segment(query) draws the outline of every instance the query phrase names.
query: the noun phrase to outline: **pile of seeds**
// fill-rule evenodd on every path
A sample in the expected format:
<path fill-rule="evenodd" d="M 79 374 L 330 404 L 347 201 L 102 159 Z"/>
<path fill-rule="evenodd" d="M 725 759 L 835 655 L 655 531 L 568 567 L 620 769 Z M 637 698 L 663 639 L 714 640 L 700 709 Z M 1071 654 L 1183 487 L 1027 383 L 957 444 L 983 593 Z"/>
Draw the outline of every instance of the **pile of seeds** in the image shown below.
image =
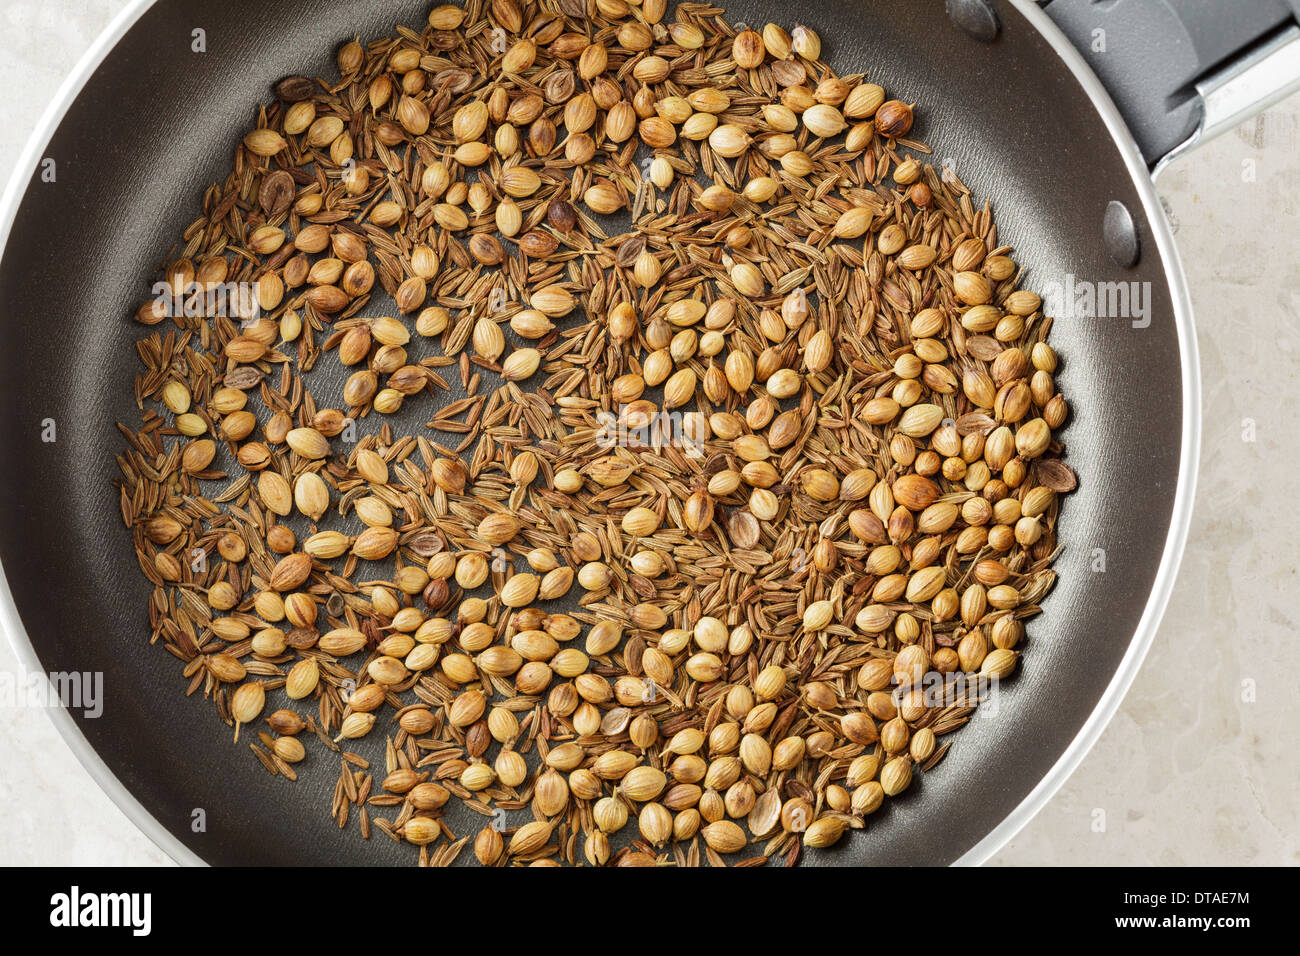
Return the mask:
<path fill-rule="evenodd" d="M 322 760 L 340 766 L 333 815 L 417 847 L 421 864 L 450 864 L 470 841 L 481 863 L 758 864 L 835 843 L 942 758 L 952 732 L 1017 662 L 1024 626 L 1051 585 L 1058 497 L 1075 486 L 1052 432 L 1067 418 L 1045 319 L 990 218 L 953 174 L 924 164 L 925 146 L 909 139 L 914 108 L 863 76 L 832 73 L 813 29 L 730 26 L 713 6 L 660 0 L 475 0 L 433 8 L 426 29 L 340 48 L 337 80 L 285 78 L 236 150 L 230 176 L 211 187 L 163 272 L 175 296 L 144 303 L 135 394 L 143 415 L 119 458 L 121 509 L 152 591 L 151 637 L 183 662 L 190 693 L 203 693 L 268 770 L 288 778 Z"/>

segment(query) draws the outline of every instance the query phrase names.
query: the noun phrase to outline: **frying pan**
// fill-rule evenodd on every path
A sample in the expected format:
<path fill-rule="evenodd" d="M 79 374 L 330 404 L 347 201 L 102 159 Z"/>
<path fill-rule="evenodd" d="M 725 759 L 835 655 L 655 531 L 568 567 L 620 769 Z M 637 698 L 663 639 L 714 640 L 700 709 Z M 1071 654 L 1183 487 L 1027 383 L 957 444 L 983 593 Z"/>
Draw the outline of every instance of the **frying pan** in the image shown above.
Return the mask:
<path fill-rule="evenodd" d="M 804 858 L 812 863 L 980 863 L 1024 825 L 1075 768 L 1118 706 L 1143 658 L 1170 592 L 1188 526 L 1198 442 L 1199 381 L 1187 291 L 1170 231 L 1149 177 L 1162 160 L 1294 87 L 1297 57 L 1293 11 L 1284 2 L 1194 3 L 980 2 L 810 0 L 797 14 L 823 37 L 825 59 L 844 72 L 862 72 L 918 106 L 915 133 L 982 198 L 991 199 L 1002 239 L 1014 244 L 1031 289 L 1072 276 L 1089 282 L 1141 282 L 1150 295 L 1149 323 L 1124 317 L 1059 319 L 1051 339 L 1063 360 L 1058 382 L 1073 410 L 1063 440 L 1081 483 L 1062 508 L 1058 584 L 1030 625 L 1023 670 L 1000 695 L 997 716 L 963 727 L 945 761 L 833 851 Z M 146 641 L 148 585 L 138 572 L 111 483 L 121 439 L 112 423 L 137 420 L 130 386 L 138 368 L 131 315 L 209 183 L 224 177 L 236 142 L 277 79 L 290 74 L 333 76 L 333 52 L 345 39 L 385 35 L 399 21 L 422 28 L 429 4 L 390 0 L 345 4 L 280 0 L 140 0 L 120 15 L 73 72 L 29 145 L 0 210 L 0 296 L 6 320 L 0 328 L 0 560 L 0 611 L 24 669 L 45 672 L 103 672 L 103 714 L 55 709 L 52 717 L 93 776 L 137 825 L 179 862 L 262 864 L 410 863 L 410 848 L 338 833 L 327 811 L 335 776 L 331 761 L 307 762 L 296 785 L 266 774 L 199 697 L 185 698 L 175 659 Z M 737 0 L 726 5 L 731 23 L 788 22 L 792 11 L 774 0 Z M 206 30 L 207 52 L 191 50 L 195 29 Z M 55 160 L 55 182 L 40 176 L 45 158 Z M 205 810 L 207 828 L 194 833 L 194 810 Z M 56 422 L 56 441 L 42 440 L 48 419 Z"/>

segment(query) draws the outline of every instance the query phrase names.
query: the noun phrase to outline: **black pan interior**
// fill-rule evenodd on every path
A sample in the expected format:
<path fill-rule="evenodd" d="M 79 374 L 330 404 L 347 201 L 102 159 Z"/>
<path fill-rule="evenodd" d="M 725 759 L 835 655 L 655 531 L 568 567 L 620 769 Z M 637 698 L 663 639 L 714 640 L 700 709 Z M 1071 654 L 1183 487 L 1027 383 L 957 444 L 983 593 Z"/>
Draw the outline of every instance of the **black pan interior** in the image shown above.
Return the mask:
<path fill-rule="evenodd" d="M 137 420 L 130 387 L 138 368 L 131 316 L 175 238 L 198 213 L 200 191 L 227 171 L 233 147 L 278 78 L 293 73 L 333 76 L 333 52 L 346 38 L 382 36 L 398 21 L 421 29 L 429 5 L 390 0 L 354 4 L 161 0 L 138 21 L 89 80 L 44 153 L 57 161 L 57 183 L 31 182 L 0 266 L 0 408 L 0 474 L 8 501 L 0 513 L 0 557 L 24 623 L 45 670 L 103 671 L 106 709 L 99 720 L 76 719 L 93 747 L 162 826 L 212 864 L 409 863 L 411 852 L 378 836 L 365 845 L 353 830 L 340 837 L 327 811 L 338 765 L 321 757 L 293 785 L 266 774 L 202 700 L 185 697 L 177 660 L 146 642 L 148 585 L 138 573 L 111 484 L 121 440 L 112 422 Z M 918 107 L 916 133 L 994 208 L 1003 241 L 1014 244 L 1032 289 L 1071 273 L 1081 278 L 1149 282 L 1153 321 L 1143 330 L 1122 319 L 1058 320 L 1052 340 L 1064 362 L 1058 382 L 1072 404 L 1066 456 L 1081 478 L 1061 524 L 1060 582 L 1030 627 L 1023 671 L 1002 698 L 998 717 L 975 720 L 958 734 L 948 758 L 851 840 L 807 862 L 920 864 L 953 862 L 997 825 L 1044 776 L 1097 704 L 1128 645 L 1151 589 L 1169 524 L 1178 465 L 1181 406 L 1179 351 L 1166 275 L 1135 188 L 1091 102 L 1051 48 L 1007 2 L 999 3 L 1003 32 L 994 44 L 979 43 L 953 28 L 940 2 L 811 0 L 797 14 L 822 35 L 826 59 L 844 73 L 862 72 Z M 1107 258 L 1100 239 L 1104 208 L 1116 198 L 1135 211 L 1144 253 L 1137 269 L 1120 270 Z M 785 3 L 729 3 L 732 22 L 792 22 Z M 207 53 L 191 53 L 191 30 L 207 30 Z M 207 832 L 191 832 L 193 809 L 206 809 Z M 57 421 L 57 442 L 41 441 L 41 422 Z M 1105 549 L 1106 573 L 1093 572 L 1094 549 Z"/>

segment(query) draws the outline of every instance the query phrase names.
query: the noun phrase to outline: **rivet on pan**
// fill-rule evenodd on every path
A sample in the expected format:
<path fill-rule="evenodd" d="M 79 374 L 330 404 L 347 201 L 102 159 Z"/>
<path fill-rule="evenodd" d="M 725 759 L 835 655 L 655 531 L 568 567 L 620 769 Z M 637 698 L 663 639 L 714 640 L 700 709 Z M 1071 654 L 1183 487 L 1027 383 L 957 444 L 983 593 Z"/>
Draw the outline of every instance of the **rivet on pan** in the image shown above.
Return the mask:
<path fill-rule="evenodd" d="M 973 38 L 985 42 L 992 42 L 999 34 L 1000 24 L 996 13 L 989 0 L 946 0 L 946 9 L 949 16 L 960 29 Z"/>
<path fill-rule="evenodd" d="M 1122 268 L 1131 268 L 1137 264 L 1140 258 L 1140 243 L 1134 220 L 1127 206 L 1119 201 L 1110 201 L 1106 208 L 1103 224 L 1103 239 L 1108 253 L 1113 261 Z"/>

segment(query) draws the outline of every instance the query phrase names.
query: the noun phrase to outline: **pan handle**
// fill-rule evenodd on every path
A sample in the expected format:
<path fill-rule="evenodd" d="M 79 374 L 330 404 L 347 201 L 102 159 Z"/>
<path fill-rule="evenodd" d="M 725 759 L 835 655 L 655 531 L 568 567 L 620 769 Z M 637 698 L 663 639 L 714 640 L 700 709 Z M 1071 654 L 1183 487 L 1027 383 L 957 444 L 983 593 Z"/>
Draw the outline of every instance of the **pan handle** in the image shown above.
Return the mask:
<path fill-rule="evenodd" d="M 1050 0 L 1042 7 L 1096 71 L 1127 122 L 1153 174 L 1178 155 L 1232 127 L 1300 87 L 1300 0 L 1113 0 L 1107 4 L 1093 0 Z"/>

